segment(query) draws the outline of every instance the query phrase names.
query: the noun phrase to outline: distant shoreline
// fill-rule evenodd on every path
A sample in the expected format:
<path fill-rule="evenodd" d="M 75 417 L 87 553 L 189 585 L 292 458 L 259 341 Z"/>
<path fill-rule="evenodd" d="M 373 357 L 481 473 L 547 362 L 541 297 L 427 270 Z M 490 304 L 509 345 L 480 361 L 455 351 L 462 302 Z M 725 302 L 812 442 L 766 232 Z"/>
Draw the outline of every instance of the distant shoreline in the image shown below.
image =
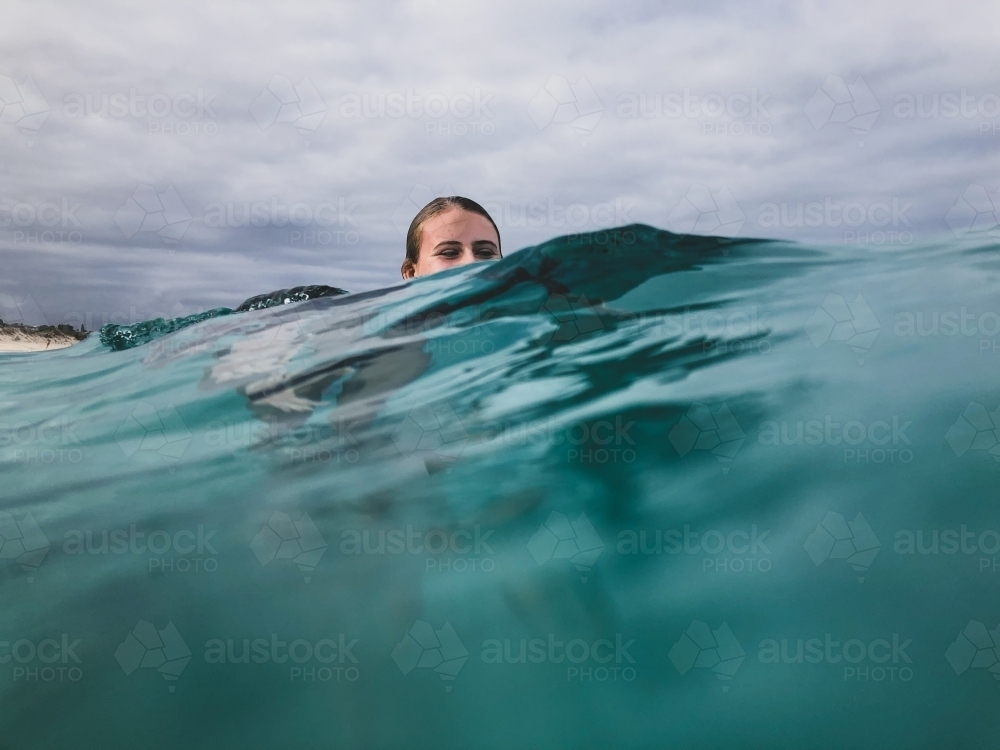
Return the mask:
<path fill-rule="evenodd" d="M 0 320 L 0 353 L 22 353 L 54 350 L 69 347 L 87 338 L 89 333 L 83 329 L 77 330 L 68 325 L 51 326 L 47 325 L 39 326 L 28 326 L 21 324 L 7 324 Z"/>

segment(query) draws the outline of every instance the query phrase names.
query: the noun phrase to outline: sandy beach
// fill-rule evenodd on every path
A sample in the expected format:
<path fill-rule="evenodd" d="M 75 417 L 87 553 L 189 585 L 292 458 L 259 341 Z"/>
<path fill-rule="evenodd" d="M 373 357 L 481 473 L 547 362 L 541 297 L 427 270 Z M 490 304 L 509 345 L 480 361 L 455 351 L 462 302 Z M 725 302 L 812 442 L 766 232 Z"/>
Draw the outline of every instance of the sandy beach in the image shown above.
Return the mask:
<path fill-rule="evenodd" d="M 0 353 L 22 353 L 54 350 L 69 347 L 86 338 L 88 333 L 84 331 L 78 331 L 67 325 L 55 326 L 41 326 L 35 327 L 16 324 L 11 325 L 0 322 Z"/>

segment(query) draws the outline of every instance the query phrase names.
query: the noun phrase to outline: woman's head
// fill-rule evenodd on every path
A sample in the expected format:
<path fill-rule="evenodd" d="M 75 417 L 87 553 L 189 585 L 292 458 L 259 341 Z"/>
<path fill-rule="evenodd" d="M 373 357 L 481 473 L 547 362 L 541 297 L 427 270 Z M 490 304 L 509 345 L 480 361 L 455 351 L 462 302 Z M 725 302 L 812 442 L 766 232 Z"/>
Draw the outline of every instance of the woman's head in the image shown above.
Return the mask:
<path fill-rule="evenodd" d="M 409 228 L 406 239 L 406 257 L 401 269 L 402 276 L 408 279 L 479 261 L 498 259 L 502 257 L 499 232 L 493 220 L 482 206 L 470 199 L 458 196 L 436 198 L 426 205 L 414 218 Z"/>

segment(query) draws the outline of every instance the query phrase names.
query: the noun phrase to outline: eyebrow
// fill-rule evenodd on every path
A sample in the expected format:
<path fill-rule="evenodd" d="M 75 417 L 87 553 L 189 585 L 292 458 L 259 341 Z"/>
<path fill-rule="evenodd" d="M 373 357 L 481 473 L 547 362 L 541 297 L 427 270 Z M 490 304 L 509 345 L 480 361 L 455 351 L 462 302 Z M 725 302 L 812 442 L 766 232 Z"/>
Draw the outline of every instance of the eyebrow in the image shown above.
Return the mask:
<path fill-rule="evenodd" d="M 498 244 L 491 240 L 477 240 L 472 243 L 472 247 L 475 249 L 491 248 L 499 250 Z M 439 243 L 432 250 L 437 251 L 454 247 L 462 248 L 462 243 L 456 240 L 447 240 Z"/>

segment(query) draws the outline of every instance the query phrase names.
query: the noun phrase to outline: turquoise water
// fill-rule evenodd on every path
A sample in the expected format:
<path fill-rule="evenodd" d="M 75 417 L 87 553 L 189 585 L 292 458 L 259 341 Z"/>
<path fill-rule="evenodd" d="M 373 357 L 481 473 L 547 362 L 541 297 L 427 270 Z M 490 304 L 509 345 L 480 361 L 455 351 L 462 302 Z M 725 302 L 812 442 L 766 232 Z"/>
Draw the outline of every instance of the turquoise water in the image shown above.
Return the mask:
<path fill-rule="evenodd" d="M 592 747 L 994 747 L 1000 696 L 1000 516 L 998 248 L 989 242 L 945 243 L 892 251 L 676 236 L 643 225 L 600 234 L 560 238 L 509 257 L 386 289 L 213 318 L 125 351 L 111 351 L 94 337 L 68 350 L 0 357 L 0 680 L 3 747 L 587 748 Z"/>

